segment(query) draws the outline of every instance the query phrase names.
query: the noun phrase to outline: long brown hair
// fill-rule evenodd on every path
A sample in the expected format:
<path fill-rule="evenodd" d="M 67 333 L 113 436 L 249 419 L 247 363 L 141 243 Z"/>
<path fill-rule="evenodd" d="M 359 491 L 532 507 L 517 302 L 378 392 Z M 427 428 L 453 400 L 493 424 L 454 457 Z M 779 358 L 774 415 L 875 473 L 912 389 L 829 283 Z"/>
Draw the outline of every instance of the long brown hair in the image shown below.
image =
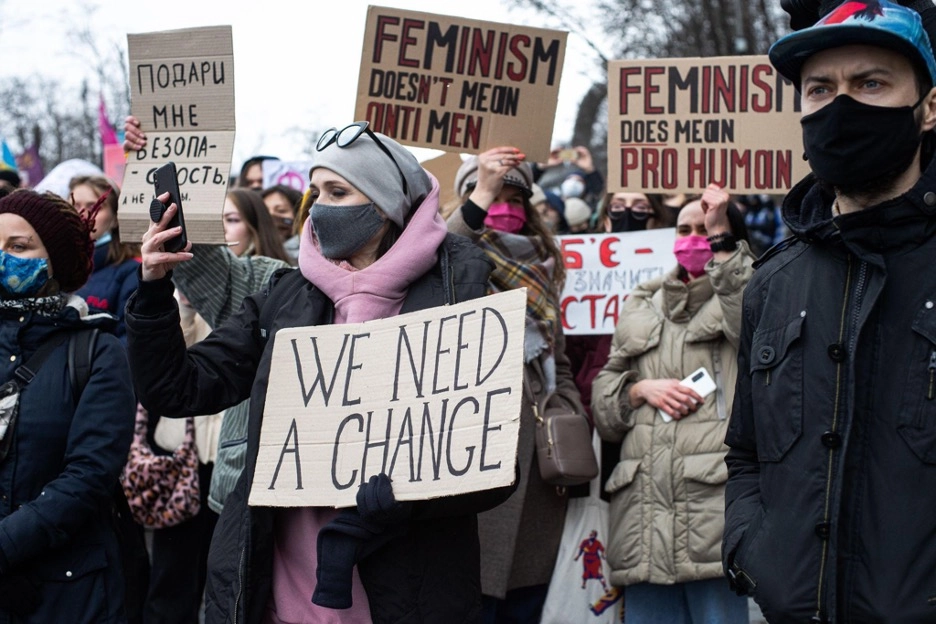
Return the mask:
<path fill-rule="evenodd" d="M 102 207 L 106 206 L 110 208 L 116 220 L 111 230 L 111 240 L 108 244 L 108 251 L 107 258 L 108 264 L 120 264 L 129 259 L 140 257 L 140 244 L 136 243 L 132 244 L 122 242 L 119 230 L 119 223 L 118 210 L 120 190 L 109 178 L 102 176 L 85 175 L 72 178 L 69 183 L 69 189 L 70 193 L 80 186 L 88 186 L 95 194 L 97 199 L 110 189 L 110 193 L 106 198 Z M 74 206 L 74 200 L 70 196 L 70 203 Z"/>
<path fill-rule="evenodd" d="M 264 203 L 260 194 L 256 191 L 245 189 L 234 189 L 227 192 L 227 197 L 235 206 L 246 225 L 252 241 L 252 255 L 263 256 L 279 259 L 292 264 L 295 260 L 290 257 L 284 249 L 281 237 Z"/>
<path fill-rule="evenodd" d="M 523 197 L 523 202 L 526 221 L 519 234 L 528 237 L 538 237 L 546 248 L 548 256 L 553 259 L 554 265 L 552 285 L 555 289 L 554 295 L 558 298 L 564 287 L 566 272 L 561 251 L 555 239 L 553 234 L 543 220 L 539 212 L 531 204 L 525 191 Z M 462 206 L 466 203 L 473 187 L 463 195 L 461 202 Z M 520 189 L 526 191 L 522 187 L 516 186 Z"/>

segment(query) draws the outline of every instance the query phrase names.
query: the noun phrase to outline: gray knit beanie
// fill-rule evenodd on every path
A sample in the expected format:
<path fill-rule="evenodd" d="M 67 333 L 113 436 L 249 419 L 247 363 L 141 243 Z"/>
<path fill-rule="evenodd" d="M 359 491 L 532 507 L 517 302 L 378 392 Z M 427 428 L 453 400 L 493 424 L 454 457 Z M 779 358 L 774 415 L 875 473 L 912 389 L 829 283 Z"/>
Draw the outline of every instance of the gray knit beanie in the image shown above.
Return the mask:
<path fill-rule="evenodd" d="M 457 195 L 460 199 L 470 192 L 477 184 L 479 161 L 478 157 L 473 155 L 466 159 L 456 173 L 454 187 Z M 507 172 L 504 177 L 504 183 L 520 188 L 528 198 L 532 195 L 533 175 L 531 166 L 527 162 L 522 162 L 516 167 Z"/>
<path fill-rule="evenodd" d="M 404 195 L 400 173 L 385 152 L 378 147 L 370 136 L 364 133 L 348 146 L 340 147 L 334 142 L 323 150 L 314 152 L 310 173 L 317 168 L 328 169 L 343 177 L 366 196 L 395 223 L 402 229 L 410 211 L 421 203 L 432 189 L 430 178 L 413 155 L 394 140 L 376 132 L 382 144 L 390 151 L 406 178 L 408 193 Z"/>

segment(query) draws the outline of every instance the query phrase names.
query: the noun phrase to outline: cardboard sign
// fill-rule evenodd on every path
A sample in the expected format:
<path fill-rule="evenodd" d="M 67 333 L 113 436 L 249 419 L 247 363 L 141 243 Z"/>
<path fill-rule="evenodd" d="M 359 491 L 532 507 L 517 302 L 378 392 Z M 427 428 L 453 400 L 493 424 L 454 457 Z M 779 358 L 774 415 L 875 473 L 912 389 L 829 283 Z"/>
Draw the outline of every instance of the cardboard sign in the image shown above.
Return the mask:
<path fill-rule="evenodd" d="M 301 192 L 305 191 L 309 185 L 309 171 L 312 164 L 312 160 L 300 161 L 286 161 L 266 159 L 261 164 L 263 179 L 263 188 L 267 189 L 276 185 L 285 185 Z"/>
<path fill-rule="evenodd" d="M 386 134 L 404 144 L 467 153 L 479 153 L 495 146 L 512 145 L 524 151 L 528 160 L 546 162 L 549 153 L 567 36 L 565 32 L 370 6 L 368 12 L 354 118 L 370 122 L 372 130 Z"/>
<path fill-rule="evenodd" d="M 149 208 L 153 195 L 154 170 L 168 161 L 176 162 L 188 239 L 197 243 L 224 243 L 221 214 L 228 183 L 235 131 L 233 45 L 231 26 L 218 26 L 128 35 L 131 93 L 131 113 L 140 120 L 142 129 L 147 135 L 147 144 L 142 150 L 129 153 L 123 182 L 120 209 L 121 235 L 128 241 L 139 240 L 150 224 Z"/>
<path fill-rule="evenodd" d="M 506 486 L 514 481 L 522 393 L 523 345 L 526 293 L 519 289 L 467 302 L 365 323 L 282 329 L 275 336 L 257 463 L 248 504 L 255 506 L 354 506 L 358 486 L 382 471 L 390 476 L 397 500 L 425 499 Z"/>
<path fill-rule="evenodd" d="M 608 192 L 629 191 L 667 193 L 700 192 L 712 182 L 734 193 L 784 193 L 810 172 L 803 155 L 799 97 L 792 84 L 774 69 L 766 56 L 613 61 L 609 65 Z"/>
<path fill-rule="evenodd" d="M 556 237 L 562 250 L 566 271 L 565 286 L 560 298 L 561 316 L 565 335 L 610 334 L 614 332 L 624 300 L 638 284 L 660 277 L 674 268 L 677 264 L 673 251 L 676 229 L 669 228 L 628 233 L 571 235 Z"/>
<path fill-rule="evenodd" d="M 421 162 L 421 166 L 435 176 L 439 183 L 440 190 L 439 201 L 439 206 L 444 208 L 452 205 L 460 200 L 455 191 L 454 184 L 457 172 L 463 163 L 461 156 L 454 153 L 447 153 L 432 159 Z"/>

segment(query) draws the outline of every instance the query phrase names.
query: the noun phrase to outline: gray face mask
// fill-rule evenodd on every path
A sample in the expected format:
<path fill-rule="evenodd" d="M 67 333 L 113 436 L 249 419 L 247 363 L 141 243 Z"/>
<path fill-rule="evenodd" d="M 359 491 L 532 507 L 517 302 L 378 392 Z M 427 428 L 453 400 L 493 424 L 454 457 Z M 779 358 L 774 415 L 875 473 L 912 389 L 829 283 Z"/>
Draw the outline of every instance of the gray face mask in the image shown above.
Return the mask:
<path fill-rule="evenodd" d="M 372 202 L 367 204 L 351 206 L 337 206 L 314 203 L 310 209 L 309 216 L 323 255 L 330 259 L 347 259 L 374 237 L 386 220 L 377 212 L 376 205 Z"/>

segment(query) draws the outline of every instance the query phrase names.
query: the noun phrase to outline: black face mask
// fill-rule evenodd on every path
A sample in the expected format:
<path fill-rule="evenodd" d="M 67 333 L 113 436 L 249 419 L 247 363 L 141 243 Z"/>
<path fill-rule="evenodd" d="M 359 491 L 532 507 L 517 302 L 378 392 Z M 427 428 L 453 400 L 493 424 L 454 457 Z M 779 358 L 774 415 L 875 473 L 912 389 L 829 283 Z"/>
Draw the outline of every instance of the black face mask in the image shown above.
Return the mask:
<path fill-rule="evenodd" d="M 846 95 L 840 95 L 823 108 L 801 119 L 806 156 L 815 175 L 845 195 L 883 190 L 912 164 L 922 139 L 921 129 L 914 113 L 923 98 L 913 106 L 895 107 L 882 107 L 861 103 Z"/>
<path fill-rule="evenodd" d="M 626 210 L 613 212 L 609 211 L 608 216 L 611 222 L 611 232 L 616 233 L 645 230 L 647 227 L 649 213 L 643 212 L 636 212 L 627 208 Z"/>

